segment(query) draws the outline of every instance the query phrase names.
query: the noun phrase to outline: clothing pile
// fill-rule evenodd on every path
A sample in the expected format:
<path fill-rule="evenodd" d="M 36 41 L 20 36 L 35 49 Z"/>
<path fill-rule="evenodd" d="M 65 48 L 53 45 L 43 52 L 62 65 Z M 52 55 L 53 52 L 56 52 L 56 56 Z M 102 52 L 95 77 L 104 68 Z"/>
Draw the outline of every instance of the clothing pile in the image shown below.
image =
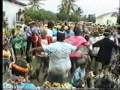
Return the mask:
<path fill-rule="evenodd" d="M 48 81 L 46 81 L 43 86 L 44 87 L 47 89 L 57 89 L 55 88 L 60 89 L 73 89 L 74 87 L 69 83 L 52 83 Z"/>

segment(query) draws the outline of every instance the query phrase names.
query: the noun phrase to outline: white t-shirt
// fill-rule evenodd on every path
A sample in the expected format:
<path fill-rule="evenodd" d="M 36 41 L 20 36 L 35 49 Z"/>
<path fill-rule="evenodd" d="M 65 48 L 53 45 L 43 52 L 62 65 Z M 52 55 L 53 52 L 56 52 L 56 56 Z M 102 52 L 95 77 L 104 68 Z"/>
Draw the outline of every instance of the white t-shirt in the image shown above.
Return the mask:
<path fill-rule="evenodd" d="M 47 30 L 47 36 L 51 36 L 52 38 L 53 34 L 52 30 L 48 29 Z"/>
<path fill-rule="evenodd" d="M 68 70 L 70 70 L 71 66 L 71 62 L 69 56 L 70 53 L 71 55 L 71 52 L 75 51 L 77 47 L 75 46 L 73 46 L 67 43 L 63 42 L 54 42 L 56 43 L 51 43 L 51 44 L 47 46 L 43 46 L 44 51 L 48 53 L 50 59 L 49 64 L 49 71 L 54 71 L 58 73 L 64 73 Z"/>
<path fill-rule="evenodd" d="M 92 52 L 92 54 L 97 55 L 99 51 L 100 48 L 98 47 L 94 47 L 93 49 L 93 44 L 100 40 L 101 40 L 105 37 L 104 36 L 101 36 L 97 37 L 91 37 L 90 39 L 90 43 L 91 43 L 90 47 L 89 47 Z"/>

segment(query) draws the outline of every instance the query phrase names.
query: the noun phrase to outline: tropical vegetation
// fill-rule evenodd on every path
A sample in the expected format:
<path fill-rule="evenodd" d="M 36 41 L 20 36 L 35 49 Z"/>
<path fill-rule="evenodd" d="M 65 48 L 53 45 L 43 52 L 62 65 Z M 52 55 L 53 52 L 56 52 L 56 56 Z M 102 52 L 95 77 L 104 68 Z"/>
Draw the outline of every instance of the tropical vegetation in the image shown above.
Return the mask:
<path fill-rule="evenodd" d="M 47 11 L 41 8 L 41 4 L 42 5 L 44 4 L 41 2 L 45 0 L 30 0 L 30 4 L 28 4 L 32 6 L 30 7 L 25 9 L 25 21 L 26 23 L 32 20 L 47 20 L 62 21 L 74 21 L 74 22 L 82 20 L 86 21 L 95 22 L 95 15 L 91 15 L 85 16 L 87 15 L 82 15 L 83 11 L 82 9 L 75 4 L 76 0 L 62 0 L 60 5 L 58 7 L 59 12 L 58 13 L 54 13 L 50 11 Z"/>

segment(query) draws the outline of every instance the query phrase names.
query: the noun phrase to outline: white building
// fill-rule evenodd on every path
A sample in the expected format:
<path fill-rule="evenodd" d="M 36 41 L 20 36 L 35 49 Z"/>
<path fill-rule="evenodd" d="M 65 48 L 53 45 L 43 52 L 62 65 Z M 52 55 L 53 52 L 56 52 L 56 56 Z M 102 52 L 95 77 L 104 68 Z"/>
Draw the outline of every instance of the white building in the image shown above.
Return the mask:
<path fill-rule="evenodd" d="M 19 9 L 22 9 L 23 11 L 24 7 L 27 5 L 24 3 L 19 2 L 20 0 L 18 1 L 18 0 L 14 0 L 12 1 L 12 0 L 3 0 L 3 10 L 5 12 L 5 16 L 8 18 L 8 24 L 9 24 L 9 26 L 11 28 L 14 27 L 14 25 L 16 21 L 16 14 L 19 11 Z M 22 1 L 22 0 L 21 1 Z"/>
<path fill-rule="evenodd" d="M 108 12 L 110 13 L 106 13 L 97 17 L 96 20 L 96 24 L 107 25 L 107 24 L 114 25 L 116 24 L 117 20 L 117 12 Z"/>

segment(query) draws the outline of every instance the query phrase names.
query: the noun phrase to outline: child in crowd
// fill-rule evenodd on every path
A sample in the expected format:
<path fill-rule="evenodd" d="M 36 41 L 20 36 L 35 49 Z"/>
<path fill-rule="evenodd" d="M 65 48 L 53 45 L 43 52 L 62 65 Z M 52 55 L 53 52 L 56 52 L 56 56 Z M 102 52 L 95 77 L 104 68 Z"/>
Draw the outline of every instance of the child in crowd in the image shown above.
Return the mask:
<path fill-rule="evenodd" d="M 81 60 L 79 63 L 79 66 L 75 71 L 72 78 L 71 82 L 73 86 L 77 88 L 81 88 L 85 86 L 85 83 L 84 82 L 86 73 L 85 66 L 86 65 L 85 60 Z"/>
<path fill-rule="evenodd" d="M 3 70 L 4 68 L 3 72 L 5 73 L 7 69 L 8 67 L 9 69 L 9 65 L 10 63 L 12 58 L 10 57 L 12 56 L 8 43 L 8 41 L 6 41 L 3 45 L 3 52 L 2 50 L 3 54 Z"/>

